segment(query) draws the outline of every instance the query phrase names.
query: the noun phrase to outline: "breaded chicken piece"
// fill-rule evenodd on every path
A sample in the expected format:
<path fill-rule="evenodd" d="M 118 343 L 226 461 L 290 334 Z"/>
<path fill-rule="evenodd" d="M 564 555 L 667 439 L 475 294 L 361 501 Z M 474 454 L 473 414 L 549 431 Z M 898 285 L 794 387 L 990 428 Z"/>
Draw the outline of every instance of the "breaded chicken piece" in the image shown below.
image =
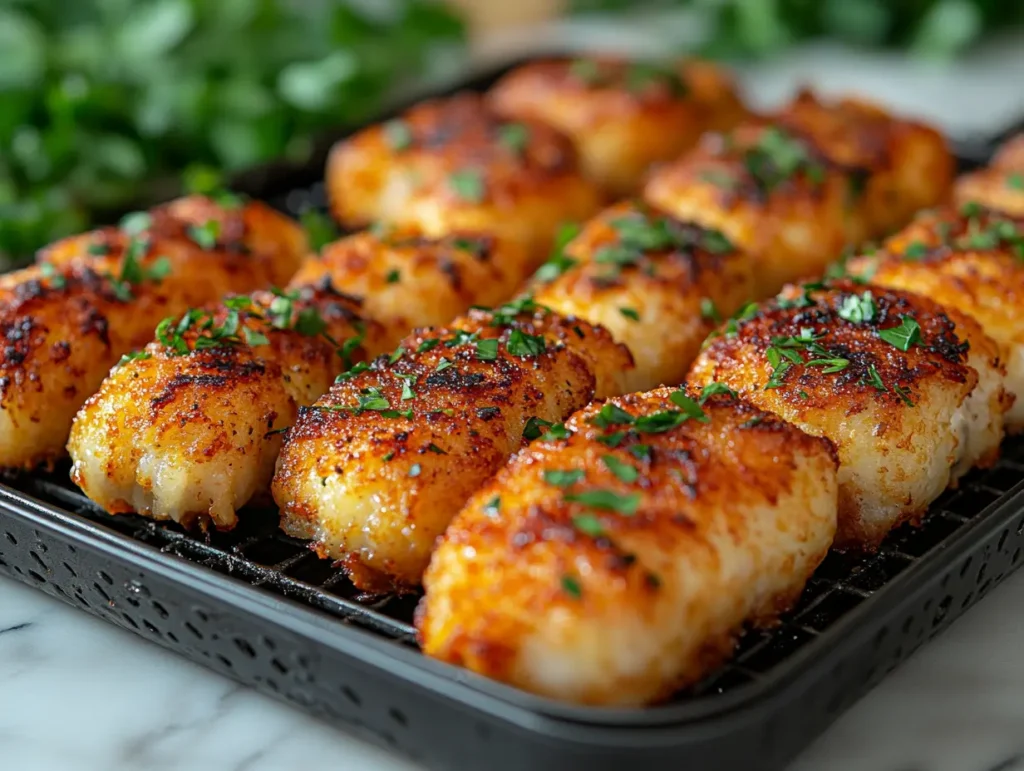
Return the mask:
<path fill-rule="evenodd" d="M 237 509 L 267 493 L 284 430 L 294 422 L 299 406 L 313 403 L 352 358 L 362 359 L 361 342 L 370 330 L 355 301 L 328 288 L 305 288 L 292 291 L 232 297 L 208 310 L 193 310 L 160 324 L 154 342 L 115 369 L 77 415 L 68 445 L 73 461 L 72 478 L 92 500 L 112 514 L 134 512 L 160 520 L 172 520 L 185 526 L 213 524 L 218 529 L 231 529 L 237 522 Z"/>
<path fill-rule="evenodd" d="M 332 150 L 325 175 L 332 212 L 341 223 L 351 228 L 377 221 L 396 226 L 418 228 L 423 234 L 436 236 L 464 232 L 488 233 L 524 245 L 536 265 L 546 254 L 553 236 L 561 222 L 582 220 L 596 211 L 602 201 L 596 185 L 581 174 L 574 149 L 568 139 L 539 122 L 505 120 L 486 107 L 481 95 L 462 93 L 447 99 L 423 102 L 395 120 L 366 129 L 338 143 Z"/>
<path fill-rule="evenodd" d="M 905 223 L 915 209 L 942 199 L 948 192 L 953 162 L 941 141 L 930 129 L 896 120 L 848 102 L 823 107 L 805 95 L 769 122 L 752 121 L 723 136 L 707 135 L 697 148 L 652 176 L 643 193 L 649 202 L 679 217 L 721 230 L 739 249 L 752 255 L 759 297 L 773 294 L 786 282 L 819 275 L 847 246 L 883 235 Z"/>
<path fill-rule="evenodd" d="M 470 499 L 446 532 L 423 579 L 426 593 L 417 611 L 417 628 L 424 653 L 543 696 L 590 705 L 642 707 L 704 677 L 728 657 L 745 622 L 769 623 L 794 603 L 833 542 L 837 515 L 837 459 L 830 441 L 812 437 L 774 416 L 720 393 L 698 405 L 699 392 L 662 388 L 590 405 L 574 415 L 558 438 L 534 442 Z"/>
<path fill-rule="evenodd" d="M 850 191 L 863 215 L 865 233 L 852 235 L 851 244 L 888 235 L 908 222 L 916 212 L 946 200 L 954 180 L 956 162 L 943 136 L 935 129 L 925 124 L 892 116 L 878 105 L 859 98 L 845 98 L 827 102 L 820 100 L 809 90 L 804 90 L 776 116 L 779 124 L 799 134 L 812 137 L 830 162 L 855 174 L 860 173 L 859 189 Z"/>
<path fill-rule="evenodd" d="M 995 462 L 1003 434 L 1003 414 L 1008 406 L 1003 386 L 1004 373 L 995 344 L 972 318 L 912 293 L 844 281 L 822 288 L 821 284 L 792 287 L 749 317 L 727 325 L 698 358 L 689 376 L 695 386 L 721 381 L 758 406 L 771 411 L 813 435 L 831 438 L 840 454 L 838 547 L 874 547 L 899 523 L 924 515 L 929 504 L 952 482 L 972 467 Z"/>
<path fill-rule="evenodd" d="M 693 146 L 704 131 L 732 128 L 746 113 L 731 77 L 722 69 L 707 62 L 647 62 L 604 56 L 536 61 L 518 67 L 499 81 L 488 94 L 489 102 L 501 115 L 546 123 L 570 137 L 578 150 L 584 173 L 613 196 L 637 194 L 650 165 L 672 159 Z"/>
<path fill-rule="evenodd" d="M 273 484 L 273 495 L 282 512 L 282 528 L 292 536 L 313 540 L 321 556 L 342 560 L 356 586 L 370 592 L 401 590 L 418 585 L 436 539 L 467 498 L 509 458 L 524 436 L 539 433 L 542 425 L 560 421 L 591 400 L 595 393 L 617 388 L 616 378 L 630 366 L 628 351 L 613 342 L 606 330 L 533 307 L 527 300 L 494 312 L 475 310 L 444 328 L 414 332 L 391 357 L 379 357 L 371 366 L 350 372 L 310 409 L 304 410 L 286 438 Z"/>
<path fill-rule="evenodd" d="M 1016 216 L 1024 216 L 1024 133 L 1007 141 L 996 154 L 989 167 L 961 176 L 956 183 L 955 196 L 957 204 L 977 203 Z"/>
<path fill-rule="evenodd" d="M 384 329 L 383 345 L 390 351 L 414 328 L 444 325 L 473 306 L 493 306 L 510 299 L 528 275 L 530 261 L 522 246 L 513 242 L 500 242 L 492 236 L 480 234 L 462 234 L 433 238 L 407 232 L 361 232 L 327 245 L 317 259 L 307 260 L 294 278 L 295 284 L 313 284 L 328 275 L 336 289 L 362 300 L 365 315 L 380 323 Z"/>
<path fill-rule="evenodd" d="M 847 269 L 853 275 L 861 275 L 878 285 L 911 291 L 972 316 L 998 345 L 1001 359 L 1006 368 L 1006 389 L 1014 400 L 1006 419 L 1007 429 L 1015 433 L 1024 430 L 1024 217 L 1015 218 L 986 209 L 972 202 L 956 208 L 950 207 L 923 213 L 910 225 L 886 242 L 881 250 L 848 262 Z"/>
<path fill-rule="evenodd" d="M 173 214 L 174 205 L 135 216 L 131 230 L 110 228 L 62 240 L 40 254 L 44 264 L 0 277 L 0 330 L 8 344 L 0 355 L 0 467 L 29 469 L 62 458 L 73 416 L 122 355 L 147 343 L 161 318 L 213 300 L 229 292 L 246 291 L 284 281 L 295 271 L 306 247 L 302 231 L 294 222 L 256 203 L 227 210 L 205 199 L 190 199 L 224 224 L 193 231 Z"/>
<path fill-rule="evenodd" d="M 721 233 L 675 219 L 644 204 L 624 203 L 611 207 L 586 225 L 582 232 L 540 271 L 535 301 L 564 315 L 573 315 L 602 326 L 631 351 L 636 366 L 624 380 L 625 392 L 646 390 L 662 384 L 680 384 L 703 342 L 723 316 L 729 316 L 754 295 L 750 259 L 736 249 Z"/>

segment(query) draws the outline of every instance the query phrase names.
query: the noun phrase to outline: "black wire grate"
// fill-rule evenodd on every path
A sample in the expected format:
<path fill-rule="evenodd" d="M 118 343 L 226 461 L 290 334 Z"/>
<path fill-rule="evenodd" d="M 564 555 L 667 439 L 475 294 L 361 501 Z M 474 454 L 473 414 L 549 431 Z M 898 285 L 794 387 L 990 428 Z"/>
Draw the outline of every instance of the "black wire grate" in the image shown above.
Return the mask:
<path fill-rule="evenodd" d="M 110 528 L 123 535 L 222 574 L 241 579 L 263 591 L 306 606 L 412 647 L 416 646 L 412 617 L 419 596 L 366 597 L 353 587 L 340 569 L 321 559 L 303 542 L 279 531 L 276 509 L 251 509 L 242 513 L 239 526 L 231 533 L 189 533 L 173 524 L 158 523 L 133 515 L 112 516 L 102 512 L 57 472 L 50 475 L 16 479 L 9 484 L 18 490 Z M 1001 461 L 991 469 L 975 472 L 966 478 L 957 490 L 949 490 L 938 499 L 920 525 L 907 525 L 894 532 L 874 555 L 831 553 L 811 579 L 798 605 L 772 629 L 750 631 L 741 638 L 734 658 L 705 681 L 678 696 L 677 700 L 721 694 L 763 676 L 814 640 L 853 609 L 868 601 L 920 558 L 934 550 L 980 516 L 1024 479 L 1024 438 L 1007 440 Z M 977 582 L 985 587 L 983 574 Z"/>

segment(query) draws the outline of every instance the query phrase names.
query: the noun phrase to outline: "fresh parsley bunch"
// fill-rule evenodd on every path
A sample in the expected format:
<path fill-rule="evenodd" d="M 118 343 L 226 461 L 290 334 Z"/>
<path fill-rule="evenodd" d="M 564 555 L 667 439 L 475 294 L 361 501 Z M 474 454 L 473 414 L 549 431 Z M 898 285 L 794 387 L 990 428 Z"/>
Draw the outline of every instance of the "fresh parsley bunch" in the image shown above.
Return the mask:
<path fill-rule="evenodd" d="M 227 172 L 279 157 L 302 159 L 311 149 L 311 138 L 326 128 L 370 117 L 389 88 L 409 74 L 423 75 L 431 62 L 446 62 L 443 53 L 457 51 L 463 36 L 462 24 L 444 5 L 426 0 L 353 3 L 327 0 L 3 0 L 0 9 L 0 263 L 19 262 L 53 238 L 80 230 L 117 212 L 173 196 L 179 190 L 183 168 L 193 184 L 210 189 Z"/>

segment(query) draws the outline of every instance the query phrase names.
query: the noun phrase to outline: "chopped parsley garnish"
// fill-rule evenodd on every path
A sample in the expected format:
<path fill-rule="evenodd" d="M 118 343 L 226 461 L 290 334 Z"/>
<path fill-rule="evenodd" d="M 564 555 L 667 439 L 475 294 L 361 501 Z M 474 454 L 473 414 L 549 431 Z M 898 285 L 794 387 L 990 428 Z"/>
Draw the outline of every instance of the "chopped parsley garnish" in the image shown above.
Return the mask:
<path fill-rule="evenodd" d="M 476 358 L 482 361 L 493 361 L 497 359 L 499 343 L 498 339 L 486 339 L 476 341 Z"/>
<path fill-rule="evenodd" d="M 628 90 L 635 93 L 641 92 L 654 85 L 665 85 L 674 96 L 679 97 L 685 96 L 688 90 L 686 85 L 678 73 L 671 69 L 670 66 L 651 62 L 634 62 L 627 69 L 625 73 L 625 85 Z"/>
<path fill-rule="evenodd" d="M 566 488 L 571 486 L 585 477 L 585 471 L 576 469 L 578 470 L 545 470 L 543 473 L 543 478 L 546 483 L 561 488 Z"/>
<path fill-rule="evenodd" d="M 543 429 L 551 429 L 555 425 L 534 415 L 527 420 L 523 430 L 523 437 L 528 440 L 532 441 L 540 437 Z"/>
<path fill-rule="evenodd" d="M 66 280 L 64 276 L 59 273 L 53 264 L 49 263 L 42 263 L 40 266 L 40 273 L 44 279 L 48 279 L 52 288 L 60 290 L 66 287 Z"/>
<path fill-rule="evenodd" d="M 510 334 L 506 347 L 510 354 L 522 358 L 534 357 L 539 356 L 545 352 L 546 348 L 546 342 L 544 336 L 532 335 L 527 334 L 518 329 L 513 329 Z"/>
<path fill-rule="evenodd" d="M 900 325 L 889 329 L 879 330 L 879 337 L 892 345 L 902 351 L 907 351 L 916 343 L 920 340 L 921 332 L 919 324 L 912 318 L 908 316 L 902 316 Z"/>
<path fill-rule="evenodd" d="M 635 444 L 627 448 L 627 451 L 639 460 L 644 461 L 649 460 L 651 452 L 651 446 L 646 444 Z"/>
<path fill-rule="evenodd" d="M 912 260 L 918 260 L 927 256 L 929 250 L 927 244 L 920 240 L 916 240 L 909 243 L 904 250 L 904 258 Z"/>
<path fill-rule="evenodd" d="M 346 371 L 341 373 L 335 378 L 335 382 L 338 383 L 351 379 L 357 375 L 370 369 L 369 365 L 365 362 L 359 362 Z"/>
<path fill-rule="evenodd" d="M 96 256 L 104 256 L 110 253 L 111 249 L 107 243 L 101 242 L 94 242 L 89 244 L 86 251 L 89 255 Z"/>
<path fill-rule="evenodd" d="M 572 598 L 577 600 L 582 598 L 582 587 L 578 579 L 570 575 L 566 574 L 561 577 L 561 587 L 564 592 Z"/>
<path fill-rule="evenodd" d="M 613 511 L 624 516 L 630 516 L 634 515 L 641 501 L 641 494 L 637 492 L 626 494 L 621 494 L 605 489 L 593 489 L 564 495 L 564 501 L 577 503 L 595 509 Z"/>
<path fill-rule="evenodd" d="M 135 236 L 139 235 L 152 227 L 152 216 L 147 212 L 140 211 L 127 214 L 119 221 L 119 228 L 125 233 L 131 236 Z"/>
<path fill-rule="evenodd" d="M 565 248 L 579 233 L 581 229 L 580 225 L 576 223 L 565 223 L 560 226 L 555 238 L 552 252 L 548 259 L 536 272 L 534 278 L 542 283 L 549 283 L 577 264 L 577 260 L 565 254 Z"/>
<path fill-rule="evenodd" d="M 846 295 L 837 313 L 841 318 L 851 323 L 859 324 L 873 321 L 877 311 L 871 291 L 866 291 L 860 295 Z"/>
<path fill-rule="evenodd" d="M 399 282 L 401 277 L 400 271 L 397 269 L 390 269 L 386 275 L 385 280 L 387 284 L 394 284 Z"/>
<path fill-rule="evenodd" d="M 717 324 L 721 323 L 722 319 L 721 315 L 714 301 L 711 298 L 703 297 L 700 302 L 701 318 L 709 320 Z"/>
<path fill-rule="evenodd" d="M 1006 187 L 1013 190 L 1024 191 L 1024 173 L 1016 172 L 1007 175 L 1006 180 Z"/>
<path fill-rule="evenodd" d="M 802 142 L 784 129 L 776 126 L 770 126 L 763 131 L 757 143 L 745 152 L 743 161 L 747 170 L 758 186 L 769 193 L 801 172 L 807 179 L 816 184 L 824 182 L 825 168 L 812 157 Z"/>
<path fill-rule="evenodd" d="M 702 181 L 706 181 L 722 190 L 733 191 L 736 187 L 738 182 L 735 176 L 728 172 L 720 169 L 711 169 L 702 172 L 699 177 Z"/>
<path fill-rule="evenodd" d="M 270 342 L 268 338 L 262 333 L 244 326 L 242 332 L 244 340 L 247 345 L 255 347 L 255 346 L 268 345 Z"/>
<path fill-rule="evenodd" d="M 449 454 L 444 449 L 440 447 L 435 443 L 431 442 L 427 447 L 427 450 L 435 454 L 444 455 Z"/>
<path fill-rule="evenodd" d="M 670 400 L 682 409 L 682 413 L 688 418 L 692 418 L 701 422 L 709 422 L 711 418 L 703 412 L 699 403 L 687 396 L 683 390 L 678 390 L 669 395 Z"/>
<path fill-rule="evenodd" d="M 629 433 L 628 431 L 617 431 L 612 433 L 597 437 L 597 441 L 613 449 L 619 446 Z"/>
<path fill-rule="evenodd" d="M 186 229 L 189 236 L 200 248 L 209 250 L 216 247 L 221 230 L 221 224 L 219 220 L 211 219 L 200 225 L 191 225 Z"/>
<path fill-rule="evenodd" d="M 495 496 L 484 504 L 483 511 L 488 517 L 494 517 L 499 514 L 501 502 L 500 496 Z"/>
<path fill-rule="evenodd" d="M 605 532 L 603 526 L 598 518 L 593 514 L 587 512 L 582 514 L 574 515 L 571 519 L 573 525 L 575 529 L 583 533 L 592 537 L 601 537 Z"/>
<path fill-rule="evenodd" d="M 868 366 L 868 383 L 880 391 L 886 391 L 888 390 L 883 381 L 874 364 Z"/>
<path fill-rule="evenodd" d="M 554 441 L 567 439 L 571 435 L 565 425 L 561 423 L 550 425 L 549 429 L 540 436 L 541 441 Z"/>
<path fill-rule="evenodd" d="M 351 358 L 360 347 L 366 336 L 366 327 L 361 321 L 354 321 L 353 325 L 357 332 L 356 336 L 346 339 L 338 350 L 340 356 L 345 369 L 351 369 L 352 365 Z"/>
<path fill-rule="evenodd" d="M 738 398 L 738 393 L 724 383 L 713 381 L 703 386 L 698 402 L 702 406 L 711 396 L 719 394 L 728 394 L 733 400 Z"/>
<path fill-rule="evenodd" d="M 415 382 L 416 376 L 414 375 L 411 375 L 403 377 L 403 384 L 400 398 L 403 401 L 408 401 L 415 398 L 416 394 L 412 387 L 412 383 Z"/>
<path fill-rule="evenodd" d="M 894 384 L 893 389 L 909 407 L 915 406 L 909 391 L 898 384 Z"/>
<path fill-rule="evenodd" d="M 636 309 L 628 307 L 619 307 L 619 311 L 622 316 L 633 321 L 640 321 L 640 314 Z"/>
<path fill-rule="evenodd" d="M 572 62 L 569 67 L 569 71 L 572 76 L 587 85 L 596 85 L 601 79 L 600 67 L 596 61 L 585 59 L 579 59 Z"/>
<path fill-rule="evenodd" d="M 394 364 L 403 358 L 406 353 L 405 348 L 400 346 L 394 350 L 388 359 L 388 364 Z"/>
<path fill-rule="evenodd" d="M 139 350 L 122 355 L 117 365 L 120 366 L 128 362 L 138 360 L 145 360 L 151 358 L 151 354 L 143 350 Z"/>
<path fill-rule="evenodd" d="M 399 119 L 388 120 L 383 125 L 384 136 L 390 148 L 396 151 L 401 151 L 409 148 L 413 142 L 413 136 L 412 131 L 408 124 L 404 121 Z"/>
<path fill-rule="evenodd" d="M 529 129 L 525 124 L 515 122 L 504 124 L 498 128 L 498 142 L 511 153 L 517 156 L 522 155 L 528 145 L 530 138 L 530 133 Z"/>
<path fill-rule="evenodd" d="M 631 425 L 635 420 L 634 416 L 611 403 L 605 403 L 597 414 L 591 419 L 591 423 L 601 428 L 605 428 L 615 425 Z"/>
<path fill-rule="evenodd" d="M 436 347 L 441 342 L 439 338 L 429 338 L 420 343 L 417 348 L 417 352 L 420 353 L 428 351 Z"/>
<path fill-rule="evenodd" d="M 609 470 L 613 474 L 621 481 L 627 483 L 632 483 L 638 478 L 639 474 L 638 470 L 633 466 L 620 460 L 615 455 L 604 455 L 601 459 L 603 463 Z"/>
<path fill-rule="evenodd" d="M 476 169 L 461 169 L 450 174 L 448 178 L 448 184 L 452 191 L 462 200 L 472 203 L 481 203 L 485 197 L 485 183 L 481 172 Z"/>
<path fill-rule="evenodd" d="M 715 230 L 705 230 L 701 243 L 705 249 L 713 254 L 726 254 L 735 250 L 735 247 L 729 239 L 719 231 Z"/>
<path fill-rule="evenodd" d="M 435 368 L 435 372 L 441 372 L 452 366 L 453 366 L 453 362 L 446 358 L 442 357 L 438 362 Z"/>

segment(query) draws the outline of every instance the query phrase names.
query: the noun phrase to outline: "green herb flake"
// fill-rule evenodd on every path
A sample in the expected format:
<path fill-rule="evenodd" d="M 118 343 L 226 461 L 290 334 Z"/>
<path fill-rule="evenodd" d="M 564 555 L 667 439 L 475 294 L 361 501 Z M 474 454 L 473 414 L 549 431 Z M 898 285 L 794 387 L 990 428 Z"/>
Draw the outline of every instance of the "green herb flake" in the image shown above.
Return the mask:
<path fill-rule="evenodd" d="M 397 269 L 392 269 L 386 274 L 385 281 L 388 284 L 395 284 L 399 282 L 401 277 L 400 271 Z"/>
<path fill-rule="evenodd" d="M 540 441 L 552 441 L 568 439 L 571 434 L 563 423 L 557 423 L 549 426 L 547 431 L 540 435 Z"/>
<path fill-rule="evenodd" d="M 521 156 L 524 152 L 530 140 L 530 133 L 529 129 L 525 124 L 516 122 L 502 124 L 498 130 L 498 142 L 511 153 L 517 156 Z"/>
<path fill-rule="evenodd" d="M 545 482 L 550 485 L 562 488 L 567 488 L 580 481 L 586 476 L 584 470 L 545 470 L 542 475 Z"/>
<path fill-rule="evenodd" d="M 638 470 L 633 466 L 622 461 L 613 455 L 603 455 L 601 459 L 603 463 L 613 475 L 614 475 L 621 481 L 628 484 L 636 481 L 639 475 Z"/>
<path fill-rule="evenodd" d="M 476 169 L 461 169 L 450 174 L 448 178 L 448 184 L 451 190 L 461 199 L 470 203 L 481 203 L 485 197 L 485 183 L 481 172 Z"/>
<path fill-rule="evenodd" d="M 406 353 L 405 348 L 400 346 L 389 356 L 388 360 L 389 364 L 394 364 L 398 362 Z"/>
<path fill-rule="evenodd" d="M 42 263 L 40 266 L 40 273 L 43 278 L 49 281 L 51 288 L 59 290 L 64 289 L 66 285 L 66 278 L 58 272 L 54 265 L 50 263 Z"/>
<path fill-rule="evenodd" d="M 894 384 L 893 389 L 900 397 L 906 405 L 913 407 L 915 404 L 912 399 L 909 390 L 902 387 L 898 384 Z"/>
<path fill-rule="evenodd" d="M 405 121 L 398 119 L 394 119 L 388 121 L 383 124 L 382 128 L 386 142 L 390 148 L 396 151 L 402 151 L 408 149 L 413 143 L 413 134 L 411 128 Z"/>
<path fill-rule="evenodd" d="M 252 347 L 268 345 L 270 342 L 266 335 L 260 332 L 243 326 L 242 331 L 243 337 L 246 344 Z"/>
<path fill-rule="evenodd" d="M 1013 190 L 1024 191 L 1024 173 L 1016 172 L 1008 174 L 1006 178 L 1006 187 Z"/>
<path fill-rule="evenodd" d="M 738 393 L 724 383 L 713 381 L 703 386 L 698 402 L 701 407 L 712 395 L 725 394 L 729 396 L 733 399 L 738 399 Z"/>
<path fill-rule="evenodd" d="M 705 297 L 700 300 L 700 307 L 701 317 L 706 320 L 709 320 L 716 324 L 720 324 L 723 319 L 713 299 Z"/>
<path fill-rule="evenodd" d="M 646 444 L 634 444 L 627 448 L 627 451 L 637 459 L 641 461 L 646 461 L 650 459 L 651 455 L 651 446 Z"/>
<path fill-rule="evenodd" d="M 616 425 L 632 425 L 635 421 L 634 416 L 610 402 L 604 404 L 601 409 L 590 421 L 592 424 L 601 428 L 605 428 Z"/>
<path fill-rule="evenodd" d="M 221 230 L 221 224 L 219 220 L 210 219 L 201 225 L 192 225 L 187 228 L 187 232 L 190 238 L 202 249 L 211 250 L 215 248 L 218 242 Z"/>
<path fill-rule="evenodd" d="M 540 356 L 546 351 L 546 342 L 543 336 L 526 334 L 519 329 L 513 329 L 510 334 L 506 347 L 509 353 L 520 358 L 526 358 Z"/>
<path fill-rule="evenodd" d="M 497 517 L 500 512 L 501 501 L 500 496 L 496 495 L 484 504 L 483 509 L 483 513 L 487 516 L 493 518 Z"/>
<path fill-rule="evenodd" d="M 117 365 L 120 366 L 132 361 L 150 359 L 152 354 L 141 350 L 128 353 L 122 355 Z"/>
<path fill-rule="evenodd" d="M 892 345 L 902 351 L 908 351 L 915 343 L 919 342 L 921 335 L 920 325 L 912 318 L 908 316 L 902 316 L 900 325 L 896 327 L 882 330 L 879 330 L 879 337 Z"/>
<path fill-rule="evenodd" d="M 928 246 L 924 242 L 917 240 L 908 243 L 903 254 L 904 258 L 911 260 L 920 260 L 927 256 L 929 250 Z"/>
<path fill-rule="evenodd" d="M 576 503 L 595 509 L 613 511 L 623 516 L 633 516 L 638 508 L 641 501 L 641 494 L 637 492 L 626 494 L 621 494 L 605 489 L 594 489 L 575 493 L 569 493 L 564 496 L 564 501 Z"/>
<path fill-rule="evenodd" d="M 640 321 L 640 314 L 636 309 L 628 307 L 619 307 L 619 311 L 622 316 L 633 321 Z"/>
<path fill-rule="evenodd" d="M 364 362 L 359 362 L 346 371 L 339 374 L 335 379 L 335 383 L 340 383 L 350 379 L 361 373 L 369 370 L 370 368 L 368 364 Z"/>
<path fill-rule="evenodd" d="M 486 339 L 476 341 L 475 347 L 476 351 L 476 359 L 483 361 L 493 361 L 497 359 L 498 353 L 499 343 L 498 339 Z"/>
<path fill-rule="evenodd" d="M 681 390 L 677 390 L 670 394 L 669 400 L 681 408 L 683 414 L 688 418 L 697 420 L 705 423 L 710 421 L 710 417 L 705 414 L 698 402 L 687 396 L 685 392 Z"/>
<path fill-rule="evenodd" d="M 417 353 L 421 353 L 429 351 L 438 346 L 441 342 L 439 338 L 430 338 L 421 342 L 417 348 Z"/>
<path fill-rule="evenodd" d="M 530 441 L 537 439 L 541 436 L 542 429 L 549 429 L 553 427 L 552 423 L 535 416 L 531 416 L 524 425 L 523 433 L 523 437 Z"/>
<path fill-rule="evenodd" d="M 583 513 L 572 516 L 571 521 L 574 528 L 584 534 L 596 538 L 603 536 L 605 532 L 602 524 L 599 518 L 595 515 L 591 513 Z"/>
<path fill-rule="evenodd" d="M 868 383 L 878 390 L 883 392 L 888 390 L 883 381 L 874 364 L 868 366 Z"/>
<path fill-rule="evenodd" d="M 152 227 L 152 216 L 147 212 L 140 211 L 127 214 L 119 221 L 119 228 L 125 233 L 130 236 L 137 236 L 148 230 Z"/>
<path fill-rule="evenodd" d="M 427 447 L 427 450 L 435 454 L 444 455 L 449 454 L 444 449 L 440 447 L 435 443 L 431 442 Z"/>
<path fill-rule="evenodd" d="M 866 291 L 860 295 L 849 295 L 845 296 L 842 303 L 837 312 L 839 317 L 851 323 L 857 324 L 870 322 L 874 320 L 877 314 L 877 310 L 871 291 Z"/>
<path fill-rule="evenodd" d="M 561 577 L 561 587 L 563 591 L 573 599 L 578 600 L 582 598 L 582 587 L 578 579 L 570 575 L 566 574 Z"/>
<path fill-rule="evenodd" d="M 549 283 L 577 264 L 577 260 L 565 254 L 565 248 L 579 233 L 582 227 L 577 223 L 563 223 L 557 231 L 552 251 L 546 262 L 536 271 L 534 278 L 543 283 Z"/>

